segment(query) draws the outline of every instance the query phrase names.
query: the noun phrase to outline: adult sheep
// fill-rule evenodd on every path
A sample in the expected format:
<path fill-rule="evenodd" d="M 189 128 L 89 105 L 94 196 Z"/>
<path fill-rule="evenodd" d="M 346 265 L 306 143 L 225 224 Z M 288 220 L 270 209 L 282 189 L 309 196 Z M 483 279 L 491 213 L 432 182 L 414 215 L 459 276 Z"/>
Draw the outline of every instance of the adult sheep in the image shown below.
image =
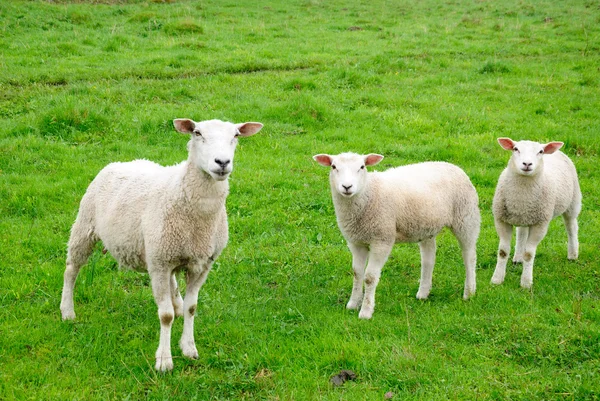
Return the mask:
<path fill-rule="evenodd" d="M 417 299 L 427 299 L 432 285 L 432 274 L 435 262 L 436 244 L 435 237 L 445 227 L 449 227 L 457 238 L 461 247 L 466 273 L 463 297 L 467 298 L 476 292 L 476 243 L 480 229 L 480 216 L 477 193 L 466 174 L 457 166 L 443 162 L 428 162 L 393 168 L 383 172 L 368 173 L 365 167 L 375 165 L 383 159 L 382 155 L 370 154 L 365 156 L 352 153 L 345 153 L 335 156 L 320 154 L 313 157 L 319 164 L 331 167 L 330 184 L 338 225 L 353 255 L 354 280 L 352 294 L 347 305 L 347 309 L 357 309 L 362 300 L 359 318 L 370 319 L 374 311 L 375 291 L 383 266 L 387 260 L 394 244 L 398 242 L 418 242 L 421 253 L 421 276 Z M 363 299 L 363 280 L 366 294 Z"/>
<path fill-rule="evenodd" d="M 188 160 L 168 168 L 146 160 L 108 164 L 94 179 L 83 196 L 76 220 L 71 229 L 60 309 L 64 320 L 74 319 L 73 291 L 78 272 L 90 255 L 96 242 L 101 240 L 104 246 L 122 266 L 149 273 L 161 325 L 159 346 L 156 355 L 156 369 L 160 371 L 172 370 L 173 366 L 170 343 L 171 326 L 175 316 L 184 316 L 183 332 L 179 344 L 184 355 L 191 358 L 199 357 L 194 340 L 193 326 L 199 290 L 205 281 L 214 261 L 225 247 L 228 240 L 228 227 L 225 203 L 229 190 L 228 178 L 233 169 L 233 157 L 239 136 L 249 137 L 262 129 L 262 124 L 252 122 L 237 124 L 215 120 L 196 122 L 189 119 L 174 119 L 174 125 L 177 131 L 191 136 L 188 146 Z M 180 295 L 175 274 L 182 270 L 186 270 L 186 288 L 185 301 Z"/>
<path fill-rule="evenodd" d="M 558 150 L 563 146 L 563 142 L 552 142 L 545 144 L 529 141 L 514 141 L 509 138 L 499 138 L 498 141 L 502 148 L 512 152 L 507 168 L 501 173 L 496 189 L 493 201 L 493 211 L 496 229 L 500 238 L 497 263 L 491 282 L 500 285 L 505 279 L 507 261 L 509 256 L 513 225 L 517 227 L 515 253 L 513 262 L 523 262 L 523 268 L 520 285 L 524 288 L 531 288 L 533 281 L 533 265 L 537 247 L 546 234 L 551 220 L 559 215 L 563 216 L 568 238 L 568 259 L 578 259 L 578 227 L 577 218 L 581 210 L 581 193 L 576 170 L 572 161 L 563 153 Z"/>

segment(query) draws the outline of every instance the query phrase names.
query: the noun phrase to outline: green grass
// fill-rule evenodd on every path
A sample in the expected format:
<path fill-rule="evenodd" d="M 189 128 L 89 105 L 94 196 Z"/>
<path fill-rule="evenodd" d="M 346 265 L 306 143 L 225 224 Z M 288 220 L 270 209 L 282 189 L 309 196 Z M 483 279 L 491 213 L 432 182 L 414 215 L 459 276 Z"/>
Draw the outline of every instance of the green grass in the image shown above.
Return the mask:
<path fill-rule="evenodd" d="M 563 2 L 536 0 L 478 1 L 305 0 L 99 1 L 13 1 L 0 1 L 0 399 L 152 399 L 381 400 L 390 390 L 396 399 L 596 400 L 600 398 L 600 273 L 598 244 L 600 228 L 600 126 L 600 1 L 594 0 Z M 184 160 L 186 138 L 173 131 L 171 119 L 181 117 L 263 122 L 266 126 L 260 134 L 240 142 L 228 200 L 230 242 L 200 293 L 195 333 L 200 357 L 195 361 L 184 359 L 176 344 L 183 328 L 179 318 L 173 326 L 174 372 L 162 376 L 153 370 L 160 325 L 147 276 L 118 269 L 114 260 L 99 247 L 78 279 L 75 295 L 76 321 L 62 323 L 59 310 L 66 245 L 82 194 L 97 172 L 109 162 L 145 158 L 167 165 Z M 350 254 L 336 225 L 325 170 L 311 160 L 312 154 L 374 151 L 387 156 L 377 169 L 426 160 L 445 160 L 459 165 L 469 174 L 479 193 L 483 220 L 478 249 L 478 292 L 470 302 L 461 300 L 464 272 L 457 243 L 449 231 L 441 233 L 431 298 L 423 303 L 415 299 L 419 277 L 419 253 L 416 244 L 396 245 L 377 290 L 377 304 L 372 321 L 359 321 L 357 313 L 343 309 L 351 291 Z M 579 261 L 567 262 L 565 229 L 557 219 L 537 251 L 532 292 L 519 289 L 520 267 L 510 267 L 504 286 L 490 286 L 497 246 L 490 205 L 496 181 L 509 156 L 494 141 L 499 136 L 542 141 L 561 140 L 578 169 L 583 193 Z M 334 389 L 328 380 L 342 369 L 355 370 L 358 379 Z"/>

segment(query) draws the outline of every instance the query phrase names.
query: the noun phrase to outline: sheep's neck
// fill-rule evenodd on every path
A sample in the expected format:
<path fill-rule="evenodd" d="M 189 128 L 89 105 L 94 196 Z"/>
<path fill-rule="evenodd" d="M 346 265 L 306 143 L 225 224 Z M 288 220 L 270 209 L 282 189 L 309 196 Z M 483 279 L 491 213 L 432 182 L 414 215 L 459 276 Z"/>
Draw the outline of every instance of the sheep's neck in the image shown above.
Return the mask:
<path fill-rule="evenodd" d="M 189 203 L 200 212 L 209 213 L 213 213 L 224 206 L 229 190 L 228 180 L 220 181 L 216 181 L 206 173 L 200 169 L 193 163 L 189 161 L 185 163 L 183 178 L 181 178 L 181 186 L 185 201 Z"/>

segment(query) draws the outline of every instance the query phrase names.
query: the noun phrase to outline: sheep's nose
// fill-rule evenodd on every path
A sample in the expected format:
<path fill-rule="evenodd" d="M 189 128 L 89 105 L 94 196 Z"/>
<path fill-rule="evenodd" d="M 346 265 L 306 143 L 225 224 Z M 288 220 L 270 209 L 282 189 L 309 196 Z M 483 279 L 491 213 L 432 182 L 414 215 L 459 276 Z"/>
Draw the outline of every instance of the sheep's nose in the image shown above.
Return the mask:
<path fill-rule="evenodd" d="M 223 170 L 230 162 L 230 160 L 228 158 L 227 160 L 215 159 L 215 163 L 217 163 Z"/>
<path fill-rule="evenodd" d="M 348 185 L 343 185 L 342 183 L 342 187 L 347 191 L 353 186 L 352 184 Z"/>
<path fill-rule="evenodd" d="M 528 168 L 532 166 L 533 163 L 530 163 L 524 162 L 522 163 L 524 167 Z"/>

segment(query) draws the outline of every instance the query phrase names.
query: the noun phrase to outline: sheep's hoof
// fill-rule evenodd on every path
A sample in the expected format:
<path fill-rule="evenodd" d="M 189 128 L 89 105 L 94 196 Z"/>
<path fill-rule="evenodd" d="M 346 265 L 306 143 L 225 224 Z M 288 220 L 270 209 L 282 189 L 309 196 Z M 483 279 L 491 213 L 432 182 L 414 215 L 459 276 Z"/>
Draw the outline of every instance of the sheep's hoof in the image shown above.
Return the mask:
<path fill-rule="evenodd" d="M 504 279 L 504 277 L 499 275 L 494 274 L 492 278 L 491 279 L 491 283 L 495 285 L 500 285 L 503 283 Z"/>
<path fill-rule="evenodd" d="M 74 320 L 76 316 L 74 311 L 61 311 L 62 315 L 62 320 Z"/>
<path fill-rule="evenodd" d="M 521 279 L 521 281 L 520 285 L 523 289 L 527 289 L 528 290 L 532 288 L 532 280 L 528 279 Z"/>
<path fill-rule="evenodd" d="M 465 289 L 463 294 L 463 298 L 464 300 L 468 300 L 471 297 L 475 295 L 476 290 L 473 288 L 469 289 Z"/>
<path fill-rule="evenodd" d="M 429 295 L 429 291 L 419 290 L 416 295 L 416 298 L 420 300 L 425 300 L 427 299 Z"/>
<path fill-rule="evenodd" d="M 367 320 L 372 318 L 373 312 L 373 310 L 366 310 L 363 308 L 362 307 L 359 313 L 359 318 Z"/>
<path fill-rule="evenodd" d="M 514 256 L 512 262 L 514 263 L 512 264 L 517 264 L 525 262 L 524 261 L 523 256 L 521 255 L 519 256 Z"/>
<path fill-rule="evenodd" d="M 578 258 L 578 253 L 569 253 L 568 256 L 568 260 L 577 260 Z"/>
<path fill-rule="evenodd" d="M 163 372 L 171 371 L 173 368 L 173 364 L 172 357 L 158 357 L 156 361 L 155 369 L 158 371 Z"/>
<path fill-rule="evenodd" d="M 347 303 L 346 308 L 350 310 L 354 310 L 358 309 L 360 301 L 355 301 L 351 300 Z"/>
<path fill-rule="evenodd" d="M 181 342 L 180 343 L 180 347 L 184 356 L 189 358 L 192 359 L 198 359 L 199 355 L 197 350 L 195 346 L 195 344 L 189 344 L 185 345 L 185 343 Z"/>

